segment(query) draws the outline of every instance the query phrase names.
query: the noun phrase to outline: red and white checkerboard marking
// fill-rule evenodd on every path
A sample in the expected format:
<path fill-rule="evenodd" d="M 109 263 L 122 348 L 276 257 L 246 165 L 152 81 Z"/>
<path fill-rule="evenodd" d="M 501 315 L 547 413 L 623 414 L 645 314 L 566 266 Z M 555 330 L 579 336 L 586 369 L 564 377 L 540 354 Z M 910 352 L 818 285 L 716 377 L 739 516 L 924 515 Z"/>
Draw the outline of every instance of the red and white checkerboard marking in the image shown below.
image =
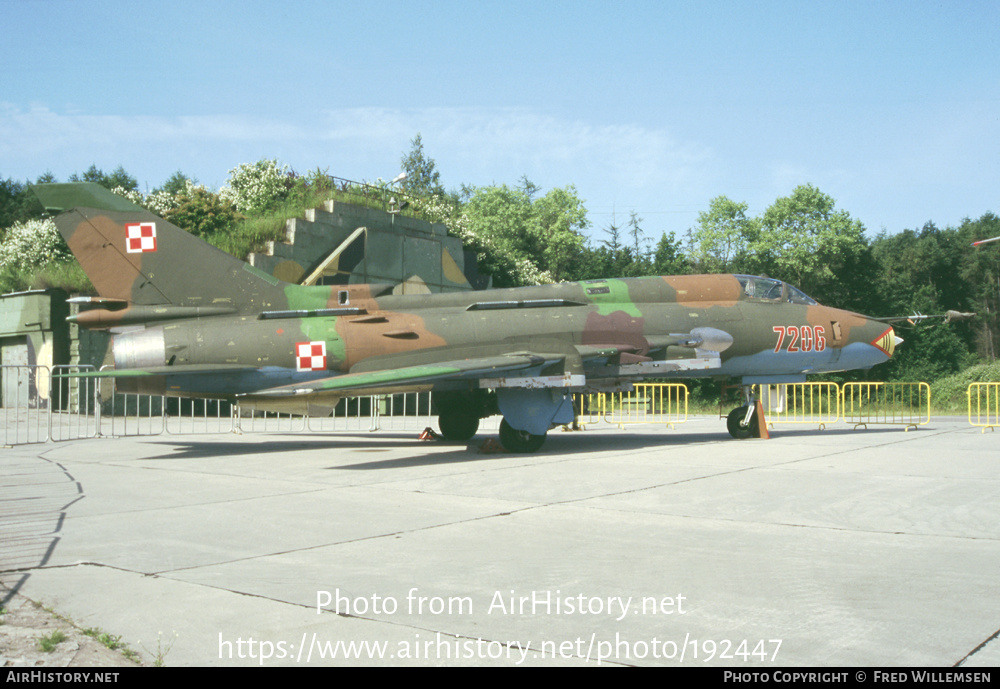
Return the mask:
<path fill-rule="evenodd" d="M 317 342 L 296 343 L 296 365 L 297 371 L 310 371 L 325 370 L 327 366 L 326 355 L 326 346 L 324 341 Z"/>
<path fill-rule="evenodd" d="M 130 223 L 125 225 L 126 231 L 126 249 L 128 253 L 156 252 L 157 248 L 156 233 L 155 223 Z"/>

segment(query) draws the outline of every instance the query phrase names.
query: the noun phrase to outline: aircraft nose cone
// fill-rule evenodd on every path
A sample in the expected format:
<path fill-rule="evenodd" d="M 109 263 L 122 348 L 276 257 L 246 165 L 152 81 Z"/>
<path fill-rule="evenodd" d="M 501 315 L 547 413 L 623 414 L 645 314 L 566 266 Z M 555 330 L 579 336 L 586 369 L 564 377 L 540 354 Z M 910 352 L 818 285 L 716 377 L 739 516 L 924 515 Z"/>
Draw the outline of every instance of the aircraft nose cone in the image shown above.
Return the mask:
<path fill-rule="evenodd" d="M 893 355 L 896 345 L 904 341 L 897 337 L 893 328 L 890 326 L 876 338 L 870 344 L 880 350 L 889 358 Z"/>

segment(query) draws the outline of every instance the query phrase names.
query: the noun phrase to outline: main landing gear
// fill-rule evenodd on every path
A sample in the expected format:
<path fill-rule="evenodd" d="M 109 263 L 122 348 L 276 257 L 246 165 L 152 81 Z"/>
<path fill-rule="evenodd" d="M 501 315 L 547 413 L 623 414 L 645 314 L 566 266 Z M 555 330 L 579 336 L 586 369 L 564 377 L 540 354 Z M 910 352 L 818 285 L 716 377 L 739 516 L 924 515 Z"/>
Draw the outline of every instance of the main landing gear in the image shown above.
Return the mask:
<path fill-rule="evenodd" d="M 501 422 L 499 429 L 499 439 L 502 446 L 510 452 L 525 453 L 530 453 L 538 451 L 542 446 L 546 439 L 546 434 L 537 435 L 524 431 L 517 430 L 511 427 L 505 417 Z"/>
<path fill-rule="evenodd" d="M 441 414 L 438 420 L 439 428 L 443 437 L 450 441 L 466 441 L 472 438 L 478 430 L 480 419 L 473 415 L 454 412 L 447 414 Z M 510 426 L 506 419 L 502 419 L 499 430 L 499 439 L 502 446 L 510 452 L 529 453 L 539 451 L 546 439 L 546 434 L 537 435 L 524 431 L 517 430 Z"/>
<path fill-rule="evenodd" d="M 458 412 L 441 414 L 438 419 L 440 431 L 445 439 L 451 441 L 465 441 L 470 439 L 475 435 L 478 430 L 480 420 L 478 416 L 470 414 Z"/>
<path fill-rule="evenodd" d="M 434 410 L 438 415 L 438 423 L 441 433 L 447 441 L 466 441 L 472 438 L 478 430 L 481 419 L 497 413 L 496 397 L 486 391 L 475 390 L 434 393 Z"/>
<path fill-rule="evenodd" d="M 475 435 L 479 427 L 480 419 L 497 414 L 503 415 L 499 431 L 500 444 L 509 452 L 522 453 L 538 452 L 545 442 L 548 430 L 555 425 L 572 423 L 574 416 L 572 398 L 564 388 L 502 388 L 495 393 L 484 390 L 462 391 L 450 391 L 434 394 L 434 410 L 438 416 L 438 423 L 442 436 L 448 441 L 467 441 Z"/>

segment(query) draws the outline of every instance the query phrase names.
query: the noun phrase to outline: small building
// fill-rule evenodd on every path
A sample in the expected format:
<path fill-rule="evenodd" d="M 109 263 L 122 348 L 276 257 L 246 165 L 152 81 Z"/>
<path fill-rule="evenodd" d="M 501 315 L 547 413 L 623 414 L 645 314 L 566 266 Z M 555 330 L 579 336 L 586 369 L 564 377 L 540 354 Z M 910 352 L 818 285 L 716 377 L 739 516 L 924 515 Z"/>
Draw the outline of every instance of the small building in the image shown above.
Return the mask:
<path fill-rule="evenodd" d="M 460 239 L 447 235 L 446 226 L 376 209 L 329 200 L 320 208 L 308 210 L 305 217 L 287 220 L 285 242 L 270 242 L 266 252 L 250 254 L 248 263 L 284 281 L 301 284 L 343 284 L 376 283 L 399 285 L 395 293 L 421 293 L 484 289 L 490 287 L 490 277 L 478 274 L 475 252 L 465 250 Z"/>
<path fill-rule="evenodd" d="M 4 374 L 0 379 L 0 398 L 4 407 L 23 406 L 48 398 L 48 373 L 53 365 L 69 363 L 70 356 L 69 325 L 66 321 L 69 311 L 66 292 L 50 288 L 0 296 L 0 363 Z"/>

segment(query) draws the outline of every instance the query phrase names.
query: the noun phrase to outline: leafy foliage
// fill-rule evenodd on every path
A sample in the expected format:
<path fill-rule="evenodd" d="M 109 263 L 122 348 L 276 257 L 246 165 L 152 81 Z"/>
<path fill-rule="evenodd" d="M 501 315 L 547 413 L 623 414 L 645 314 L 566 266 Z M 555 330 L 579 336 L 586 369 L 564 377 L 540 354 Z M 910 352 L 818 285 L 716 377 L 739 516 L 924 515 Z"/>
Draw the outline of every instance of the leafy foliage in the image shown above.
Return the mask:
<path fill-rule="evenodd" d="M 197 236 L 205 238 L 218 233 L 232 233 L 245 216 L 240 213 L 232 201 L 220 194 L 215 194 L 209 191 L 203 186 L 196 186 L 188 182 L 183 192 L 174 195 L 174 207 L 160 213 L 165 219 Z"/>
<path fill-rule="evenodd" d="M 435 161 L 425 155 L 421 135 L 419 132 L 411 142 L 411 149 L 401 160 L 402 170 L 408 175 L 402 183 L 402 188 L 408 195 L 427 197 L 435 195 L 444 196 L 444 190 L 440 183 L 440 175 L 436 168 Z"/>
<path fill-rule="evenodd" d="M 689 231 L 689 251 L 698 271 L 702 273 L 752 273 L 753 247 L 760 233 L 760 221 L 746 216 L 748 204 L 744 202 L 736 203 L 723 195 L 712 199 L 708 211 L 700 212 L 697 218 L 697 227 Z"/>
<path fill-rule="evenodd" d="M 196 184 L 196 180 L 189 178 L 178 170 L 160 187 L 158 191 L 171 195 L 177 195 L 185 192 L 189 185 Z"/>
<path fill-rule="evenodd" d="M 581 231 L 587 227 L 586 209 L 573 186 L 552 190 L 543 197 L 533 200 L 526 190 L 502 186 L 467 188 L 463 190 L 468 199 L 462 208 L 467 220 L 461 224 L 471 246 L 479 252 L 480 269 L 493 276 L 495 286 L 514 286 L 558 281 L 567 278 L 572 260 L 584 246 L 584 240 Z"/>
<path fill-rule="evenodd" d="M 845 270 L 848 266 L 857 264 L 867 249 L 864 226 L 845 211 L 836 209 L 834 199 L 810 185 L 796 187 L 790 196 L 777 199 L 765 212 L 760 221 L 760 230 L 750 245 L 760 272 L 791 282 L 806 292 L 828 302 L 846 306 L 845 300 L 854 286 L 844 284 Z"/>
<path fill-rule="evenodd" d="M 1000 381 L 1000 362 L 994 361 L 989 363 L 973 365 L 958 372 L 938 380 L 932 386 L 932 405 L 935 410 L 964 411 L 967 407 L 967 391 L 971 383 L 994 382 Z"/>
<path fill-rule="evenodd" d="M 30 191 L 27 184 L 23 184 L 10 179 L 2 179 L 0 183 L 0 228 L 7 228 L 18 222 L 23 222 L 39 216 L 43 210 L 40 203 Z"/>
<path fill-rule="evenodd" d="M 94 182 L 110 190 L 120 187 L 128 191 L 138 191 L 138 183 L 136 178 L 127 173 L 121 165 L 109 174 L 105 173 L 95 165 L 91 165 L 91 167 L 81 175 L 75 173 L 71 175 L 68 181 L 73 182 Z"/>

